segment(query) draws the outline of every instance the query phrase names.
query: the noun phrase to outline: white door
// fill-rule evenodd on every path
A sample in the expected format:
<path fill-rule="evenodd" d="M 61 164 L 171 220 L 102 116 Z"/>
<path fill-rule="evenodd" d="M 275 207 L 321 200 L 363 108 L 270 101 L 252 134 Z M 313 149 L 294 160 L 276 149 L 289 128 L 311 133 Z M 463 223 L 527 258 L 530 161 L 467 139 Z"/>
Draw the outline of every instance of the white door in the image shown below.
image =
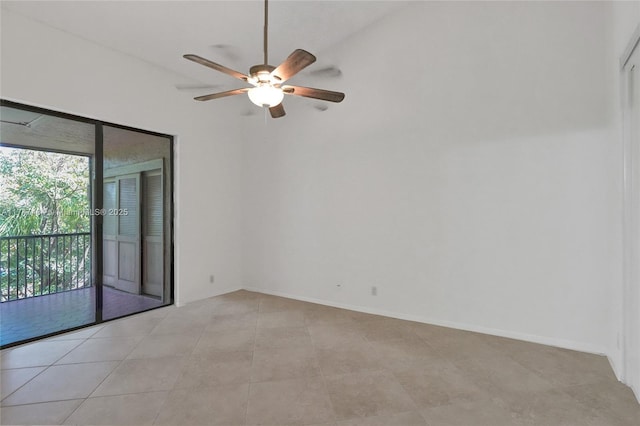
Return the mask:
<path fill-rule="evenodd" d="M 164 201 L 163 179 L 162 168 L 152 171 L 142 173 L 143 189 L 142 193 L 143 229 L 142 235 L 143 241 L 143 274 L 142 293 L 162 298 L 163 294 L 164 272 L 164 242 L 163 237 L 164 219 L 163 215 Z"/>
<path fill-rule="evenodd" d="M 631 54 L 623 69 L 624 97 L 625 151 L 625 277 L 624 300 L 624 333 L 623 346 L 624 368 L 624 380 L 635 392 L 640 399 L 640 48 L 637 43 L 635 49 Z"/>
<path fill-rule="evenodd" d="M 136 294 L 140 294 L 140 174 L 117 176 L 117 190 L 118 210 L 113 212 L 117 219 L 118 226 L 117 239 L 118 279 L 115 287 L 121 290 Z"/>
<path fill-rule="evenodd" d="M 103 252 L 104 266 L 103 283 L 123 291 L 140 295 L 141 290 L 140 275 L 140 242 L 141 238 L 140 223 L 140 173 L 107 178 L 104 180 L 103 189 L 104 210 L 103 225 Z"/>

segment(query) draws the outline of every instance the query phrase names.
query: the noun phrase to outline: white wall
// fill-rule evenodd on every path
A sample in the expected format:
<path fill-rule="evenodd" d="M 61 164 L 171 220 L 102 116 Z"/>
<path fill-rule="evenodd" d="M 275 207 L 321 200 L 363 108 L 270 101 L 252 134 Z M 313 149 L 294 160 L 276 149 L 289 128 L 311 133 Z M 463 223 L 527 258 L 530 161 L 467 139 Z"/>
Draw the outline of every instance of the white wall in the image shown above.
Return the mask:
<path fill-rule="evenodd" d="M 2 9 L 1 34 L 2 38 L 0 94 L 2 98 L 148 130 L 176 135 L 175 155 L 177 180 L 175 190 L 177 217 L 175 221 L 176 237 L 176 297 L 179 304 L 242 287 L 241 271 L 240 174 L 241 147 L 235 134 L 228 130 L 235 127 L 235 114 L 220 105 L 195 103 L 189 95 L 175 90 L 177 76 L 133 58 L 78 38 Z M 215 274 L 215 284 L 209 284 L 209 274 Z"/>
<path fill-rule="evenodd" d="M 246 192 L 245 285 L 250 288 L 403 317 L 601 353 L 609 351 L 612 326 L 611 287 L 620 283 L 620 231 L 619 154 L 609 132 L 608 109 L 611 95 L 605 60 L 608 48 L 606 4 L 561 2 L 415 3 L 318 56 L 339 63 L 345 76 L 340 80 L 303 83 L 347 91 L 346 101 L 321 114 L 288 97 L 288 121 L 254 127 L 245 145 Z M 370 295 L 370 286 L 378 287 L 378 296 Z"/>

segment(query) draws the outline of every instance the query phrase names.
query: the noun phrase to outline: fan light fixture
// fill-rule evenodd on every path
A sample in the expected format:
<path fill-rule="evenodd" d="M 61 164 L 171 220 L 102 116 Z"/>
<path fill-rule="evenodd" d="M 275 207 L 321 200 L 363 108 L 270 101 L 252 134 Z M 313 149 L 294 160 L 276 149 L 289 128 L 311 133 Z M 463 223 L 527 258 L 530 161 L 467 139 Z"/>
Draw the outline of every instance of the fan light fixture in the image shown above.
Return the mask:
<path fill-rule="evenodd" d="M 299 86 L 283 85 L 284 82 L 295 75 L 300 71 L 316 61 L 315 56 L 305 50 L 297 49 L 283 62 L 277 68 L 268 64 L 268 0 L 264 1 L 264 44 L 263 48 L 264 58 L 263 64 L 255 65 L 251 67 L 248 75 L 239 72 L 196 55 L 192 54 L 183 55 L 184 58 L 241 80 L 254 86 L 241 88 L 195 97 L 194 100 L 205 101 L 247 93 L 251 102 L 260 107 L 268 107 L 272 118 L 280 118 L 286 115 L 282 102 L 285 94 L 339 103 L 345 98 L 344 93 Z"/>
<path fill-rule="evenodd" d="M 262 107 L 273 107 L 279 105 L 283 100 L 284 94 L 281 88 L 277 88 L 268 83 L 263 83 L 253 88 L 248 91 L 248 98 L 256 105 Z"/>

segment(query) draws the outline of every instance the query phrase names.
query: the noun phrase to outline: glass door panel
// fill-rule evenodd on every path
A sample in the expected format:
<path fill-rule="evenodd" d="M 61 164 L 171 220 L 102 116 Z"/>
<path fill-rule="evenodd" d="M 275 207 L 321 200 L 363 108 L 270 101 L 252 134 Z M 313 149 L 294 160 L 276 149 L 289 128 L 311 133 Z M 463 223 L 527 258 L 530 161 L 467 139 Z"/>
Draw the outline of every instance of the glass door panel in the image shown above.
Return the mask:
<path fill-rule="evenodd" d="M 170 138 L 133 130 L 104 125 L 104 164 L 104 196 L 105 204 L 103 257 L 104 261 L 103 319 L 111 319 L 172 303 L 170 287 L 171 279 L 171 248 L 167 237 L 171 235 L 170 209 L 171 203 L 171 142 Z"/>
<path fill-rule="evenodd" d="M 95 293 L 91 203 L 91 180 L 95 141 L 95 125 L 43 113 L 2 106 L 0 113 L 0 227 L 0 345 L 5 346 L 93 323 L 95 322 Z"/>

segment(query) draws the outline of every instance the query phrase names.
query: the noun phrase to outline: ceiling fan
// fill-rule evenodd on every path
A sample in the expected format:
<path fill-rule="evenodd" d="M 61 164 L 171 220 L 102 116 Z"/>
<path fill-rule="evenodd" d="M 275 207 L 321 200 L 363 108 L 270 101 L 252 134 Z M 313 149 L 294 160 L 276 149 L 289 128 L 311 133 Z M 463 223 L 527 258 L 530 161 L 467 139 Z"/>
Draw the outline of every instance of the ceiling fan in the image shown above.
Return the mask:
<path fill-rule="evenodd" d="M 268 64 L 268 0 L 264 2 L 264 63 L 252 66 L 247 75 L 211 61 L 194 54 L 184 54 L 184 58 L 239 79 L 252 85 L 254 87 L 247 87 L 195 97 L 194 100 L 205 101 L 246 93 L 252 102 L 261 107 L 268 107 L 272 118 L 279 118 L 285 116 L 285 112 L 282 102 L 285 94 L 304 97 L 333 102 L 341 102 L 345 97 L 344 93 L 320 89 L 299 86 L 283 85 L 283 83 L 311 64 L 316 61 L 316 57 L 303 49 L 297 49 L 289 55 L 287 59 L 278 66 L 274 67 Z"/>

